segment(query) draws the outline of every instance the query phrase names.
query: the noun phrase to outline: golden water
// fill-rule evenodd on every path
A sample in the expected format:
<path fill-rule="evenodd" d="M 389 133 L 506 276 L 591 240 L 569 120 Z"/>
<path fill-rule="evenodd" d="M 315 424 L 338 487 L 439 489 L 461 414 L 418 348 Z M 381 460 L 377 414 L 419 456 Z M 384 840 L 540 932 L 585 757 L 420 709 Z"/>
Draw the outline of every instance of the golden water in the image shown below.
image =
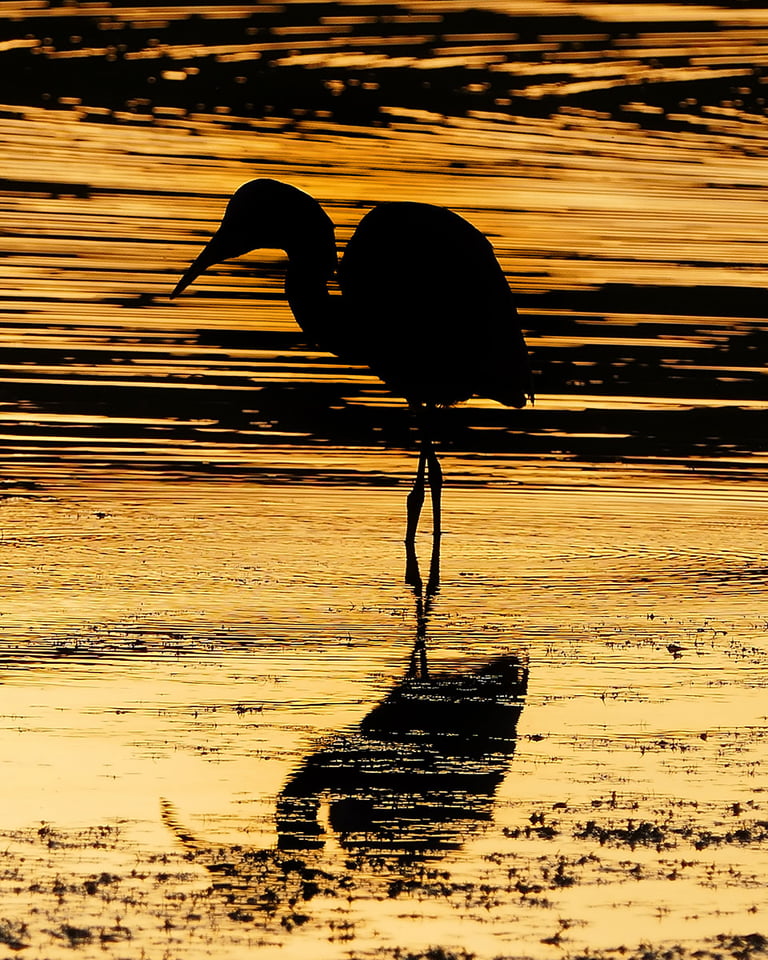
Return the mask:
<path fill-rule="evenodd" d="M 766 10 L 644 4 L 482 3 L 504 20 L 458 21 L 465 3 L 350 4 L 208 6 L 122 7 L 3 3 L 1 54 L 21 79 L 0 110 L 2 277 L 0 380 L 2 644 L 0 946 L 25 956 L 204 957 L 391 957 L 436 947 L 483 957 L 560 957 L 648 945 L 706 950 L 766 928 L 766 603 L 765 323 L 766 121 L 762 100 Z M 255 175 L 286 179 L 320 199 L 346 239 L 367 208 L 384 199 L 418 199 L 451 206 L 489 235 L 518 298 L 539 387 L 535 408 L 515 412 L 481 400 L 445 413 L 443 578 L 426 629 L 432 668 L 466 674 L 504 654 L 529 667 L 515 750 L 473 817 L 446 814 L 432 848 L 406 859 L 371 843 L 351 850 L 321 798 L 324 848 L 295 855 L 322 879 L 291 904 L 274 818 L 290 775 L 345 736 L 403 679 L 417 630 L 415 597 L 402 583 L 404 504 L 415 451 L 406 411 L 368 372 L 306 347 L 282 296 L 283 256 L 269 250 L 210 271 L 176 302 L 166 295 L 217 224 L 230 192 Z M 275 96 L 295 80 L 296 102 L 262 110 L 236 92 L 265 58 L 272 63 Z M 134 88 L 128 100 L 94 79 L 116 60 Z M 378 109 L 349 98 L 366 83 Z M 443 91 L 444 70 L 473 69 Z M 262 910 L 267 889 L 280 901 Z"/>

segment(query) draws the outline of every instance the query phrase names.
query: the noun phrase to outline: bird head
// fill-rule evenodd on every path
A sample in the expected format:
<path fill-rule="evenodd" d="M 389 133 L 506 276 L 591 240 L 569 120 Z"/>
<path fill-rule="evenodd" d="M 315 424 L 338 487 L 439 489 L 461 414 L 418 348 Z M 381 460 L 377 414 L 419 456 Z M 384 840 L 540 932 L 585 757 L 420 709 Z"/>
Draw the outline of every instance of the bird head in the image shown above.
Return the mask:
<path fill-rule="evenodd" d="M 304 250 L 311 250 L 311 257 L 328 277 L 336 267 L 336 253 L 333 224 L 317 202 L 308 194 L 286 183 L 265 178 L 251 181 L 241 186 L 230 199 L 219 228 L 180 279 L 170 298 L 176 297 L 191 283 L 209 267 L 257 249 L 283 249 L 290 256 L 300 256 Z"/>

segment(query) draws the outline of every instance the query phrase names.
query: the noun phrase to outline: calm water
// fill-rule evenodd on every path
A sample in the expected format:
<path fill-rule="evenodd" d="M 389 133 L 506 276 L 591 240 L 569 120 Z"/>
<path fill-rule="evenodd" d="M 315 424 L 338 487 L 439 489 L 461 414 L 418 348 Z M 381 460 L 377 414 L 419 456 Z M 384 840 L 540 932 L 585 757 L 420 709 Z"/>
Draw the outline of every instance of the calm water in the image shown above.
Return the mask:
<path fill-rule="evenodd" d="M 485 2 L 360 3 L 333 4 L 0 6 L 0 52 L 10 84 L 0 105 L 2 298 L 0 393 L 2 600 L 0 947 L 9 955 L 147 957 L 424 957 L 572 957 L 674 949 L 676 956 L 748 956 L 765 952 L 768 818 L 762 772 L 766 757 L 768 482 L 765 445 L 766 112 L 767 9 L 685 5 Z M 477 400 L 445 414 L 441 447 L 446 478 L 442 587 L 426 614 L 403 580 L 404 501 L 416 456 L 406 408 L 366 371 L 307 348 L 282 296 L 283 255 L 268 251 L 211 270 L 176 302 L 167 293 L 214 229 L 234 188 L 256 175 L 285 179 L 317 196 L 336 222 L 342 245 L 366 210 L 382 199 L 422 199 L 452 207 L 489 235 L 518 298 L 537 383 L 536 407 L 518 411 Z M 370 728 L 373 709 L 402 686 L 417 633 L 426 632 L 430 669 L 446 685 L 477 682 L 489 664 L 505 663 L 509 681 L 492 733 L 411 740 Z"/>

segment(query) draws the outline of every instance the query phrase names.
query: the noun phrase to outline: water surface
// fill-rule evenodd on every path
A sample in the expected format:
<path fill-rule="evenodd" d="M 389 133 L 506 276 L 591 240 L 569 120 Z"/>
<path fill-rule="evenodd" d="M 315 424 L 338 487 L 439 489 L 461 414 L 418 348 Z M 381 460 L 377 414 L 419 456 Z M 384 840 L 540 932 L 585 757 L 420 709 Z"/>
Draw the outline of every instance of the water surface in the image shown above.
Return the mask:
<path fill-rule="evenodd" d="M 766 10 L 685 4 L 455 3 L 227 5 L 2 5 L 0 52 L 13 83 L 0 110 L 2 273 L 0 384 L 3 744 L 0 944 L 28 956 L 217 956 L 420 957 L 543 957 L 602 955 L 749 956 L 765 952 L 765 813 L 766 555 L 764 208 Z M 537 383 L 537 405 L 519 412 L 477 399 L 445 414 L 440 430 L 446 486 L 442 585 L 427 614 L 402 579 L 404 506 L 417 441 L 404 405 L 367 372 L 307 346 L 282 297 L 283 255 L 263 252 L 210 271 L 176 302 L 167 293 L 214 229 L 234 188 L 257 175 L 287 180 L 317 197 L 335 220 L 342 246 L 365 211 L 383 199 L 418 199 L 451 206 L 489 235 L 518 299 Z M 431 670 L 456 683 L 501 660 L 517 670 L 502 738 L 414 742 L 366 735 L 366 717 L 404 681 L 416 635 L 425 627 Z"/>

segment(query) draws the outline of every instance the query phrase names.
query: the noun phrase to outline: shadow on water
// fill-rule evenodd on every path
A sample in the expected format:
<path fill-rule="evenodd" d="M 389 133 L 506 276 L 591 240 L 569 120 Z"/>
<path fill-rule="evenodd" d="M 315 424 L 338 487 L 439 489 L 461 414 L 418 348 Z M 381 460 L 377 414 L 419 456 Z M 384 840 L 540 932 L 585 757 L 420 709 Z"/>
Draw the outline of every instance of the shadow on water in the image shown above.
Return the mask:
<path fill-rule="evenodd" d="M 322 801 L 328 803 L 328 821 L 344 848 L 362 852 L 433 853 L 459 846 L 477 823 L 489 820 L 494 794 L 504 775 L 515 748 L 516 726 L 522 707 L 527 677 L 526 669 L 516 657 L 502 657 L 471 673 L 446 672 L 425 678 L 407 676 L 353 731 L 340 735 L 311 754 L 285 784 L 278 802 L 278 844 L 281 849 L 313 849 L 323 846 L 325 831 L 317 819 Z"/>
<path fill-rule="evenodd" d="M 310 754 L 283 787 L 277 805 L 278 846 L 282 849 L 315 849 L 324 846 L 326 831 L 318 820 L 322 803 L 328 804 L 328 823 L 345 849 L 364 852 L 432 854 L 459 846 L 476 824 L 490 819 L 494 795 L 515 750 L 517 724 L 527 688 L 527 669 L 517 656 L 499 657 L 470 672 L 462 669 L 432 672 L 427 663 L 426 630 L 428 614 L 418 598 L 418 634 L 405 677 L 364 717 L 357 728 L 339 735 Z"/>
<path fill-rule="evenodd" d="M 517 726 L 527 693 L 528 669 L 523 657 L 512 655 L 499 656 L 478 667 L 433 670 L 428 666 L 426 633 L 432 597 L 417 596 L 417 637 L 404 677 L 356 726 L 322 741 L 303 759 L 283 785 L 276 802 L 276 841 L 270 848 L 212 847 L 185 828 L 171 803 L 162 801 L 163 821 L 188 850 L 190 859 L 202 864 L 218 879 L 213 887 L 233 909 L 228 915 L 239 920 L 255 919 L 254 911 L 289 928 L 308 919 L 298 908 L 316 895 L 349 897 L 356 889 L 378 897 L 392 896 L 418 877 L 420 883 L 445 853 L 459 848 L 491 821 L 495 795 L 509 767 L 516 748 Z"/>

